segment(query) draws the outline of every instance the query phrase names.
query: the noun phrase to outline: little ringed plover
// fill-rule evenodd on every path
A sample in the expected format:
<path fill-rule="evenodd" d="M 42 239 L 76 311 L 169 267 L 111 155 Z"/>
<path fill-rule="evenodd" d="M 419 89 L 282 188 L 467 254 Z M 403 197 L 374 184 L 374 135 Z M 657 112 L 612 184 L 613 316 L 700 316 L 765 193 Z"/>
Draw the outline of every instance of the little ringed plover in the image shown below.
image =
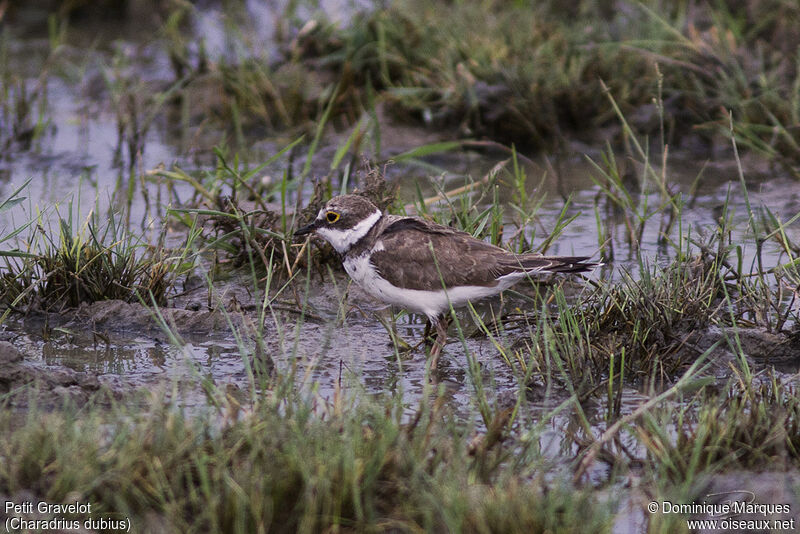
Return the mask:
<path fill-rule="evenodd" d="M 349 194 L 332 198 L 319 212 L 314 221 L 296 231 L 295 236 L 301 236 L 314 232 L 329 242 L 342 257 L 346 273 L 367 293 L 387 303 L 426 315 L 431 324 L 437 328 L 437 337 L 431 352 L 433 370 L 446 338 L 446 322 L 443 315 L 452 307 L 456 308 L 477 300 L 495 295 L 531 275 L 549 273 L 577 273 L 589 271 L 599 264 L 587 261 L 588 257 L 559 257 L 534 254 L 517 254 L 477 239 L 467 233 L 415 217 L 384 214 L 364 196 Z"/>

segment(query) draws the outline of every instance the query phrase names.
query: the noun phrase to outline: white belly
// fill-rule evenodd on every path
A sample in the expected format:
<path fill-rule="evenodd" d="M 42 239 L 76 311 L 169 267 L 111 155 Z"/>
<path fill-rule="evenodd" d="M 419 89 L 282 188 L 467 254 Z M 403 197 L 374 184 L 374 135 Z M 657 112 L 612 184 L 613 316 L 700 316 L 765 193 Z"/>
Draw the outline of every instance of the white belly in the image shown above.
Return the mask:
<path fill-rule="evenodd" d="M 449 309 L 451 304 L 455 307 L 460 307 L 470 301 L 477 300 L 497 294 L 514 284 L 522 275 L 513 279 L 500 279 L 498 285 L 493 287 L 477 286 L 464 286 L 432 291 L 400 288 L 390 283 L 379 276 L 375 268 L 369 263 L 369 256 L 365 254 L 356 258 L 347 258 L 344 262 L 344 268 L 350 277 L 369 294 L 387 303 L 398 306 L 411 311 L 424 314 L 433 320 Z"/>

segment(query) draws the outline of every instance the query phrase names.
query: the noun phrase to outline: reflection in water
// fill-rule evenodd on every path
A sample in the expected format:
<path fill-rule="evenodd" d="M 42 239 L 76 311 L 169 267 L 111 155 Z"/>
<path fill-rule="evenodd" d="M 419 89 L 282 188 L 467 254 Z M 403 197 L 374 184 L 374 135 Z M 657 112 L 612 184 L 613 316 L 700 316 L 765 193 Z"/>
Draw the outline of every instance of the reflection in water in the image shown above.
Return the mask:
<path fill-rule="evenodd" d="M 85 372 L 90 371 L 97 374 L 106 374 L 135 375 L 141 368 L 156 368 L 163 371 L 167 356 L 168 347 L 145 342 L 134 342 L 130 345 L 124 344 L 114 344 L 84 345 L 52 340 L 43 343 L 41 348 L 43 361 L 50 365 L 63 365 L 77 371 Z"/>
<path fill-rule="evenodd" d="M 90 51 L 64 46 L 69 61 L 86 69 L 78 83 L 54 76 L 48 83 L 47 129 L 42 139 L 29 150 L 0 158 L 0 198 L 29 177 L 35 178 L 26 194 L 30 200 L 3 214 L 0 235 L 7 221 L 24 222 L 38 205 L 47 206 L 82 194 L 82 211 L 92 209 L 97 196 L 101 207 L 125 199 L 132 221 L 145 221 L 148 211 L 157 220 L 164 206 L 147 206 L 137 176 L 132 183 L 127 164 L 115 160 L 118 141 L 117 119 L 104 75 L 118 80 L 142 79 L 157 86 L 172 77 L 166 51 L 152 43 L 124 41 L 100 43 Z M 426 395 L 436 395 L 425 374 L 425 356 L 420 352 L 396 355 L 388 345 L 388 335 L 373 316 L 349 315 L 344 324 L 337 324 L 338 303 L 331 303 L 326 324 L 306 323 L 294 332 L 294 316 L 284 320 L 289 327 L 281 336 L 274 325 L 265 338 L 279 372 L 287 373 L 297 362 L 297 385 L 328 400 L 338 391 L 364 391 L 370 395 L 402 394 L 410 410 Z M 42 340 L 32 333 L 15 335 L 47 365 L 64 365 L 80 371 L 123 376 L 136 386 L 174 380 L 195 393 L 202 378 L 247 389 L 246 363 L 232 335 L 211 341 L 201 338 L 181 349 L 144 337 L 114 337 L 109 344 L 81 332 Z M 527 168 L 529 195 L 544 199 L 534 221 L 522 230 L 528 242 L 537 247 L 551 231 L 568 197 L 565 216 L 574 218 L 547 252 L 556 255 L 592 255 L 599 249 L 598 212 L 615 244 L 614 262 L 592 275 L 612 279 L 625 269 L 636 277 L 639 267 L 634 249 L 624 245 L 627 228 L 590 178 L 597 173 L 580 153 L 561 158 L 557 173 L 551 172 L 544 156 L 535 158 L 543 164 Z M 670 153 L 668 184 L 672 193 L 684 193 L 682 225 L 673 227 L 668 237 L 676 240 L 679 231 L 700 237 L 716 226 L 726 197 L 731 199 L 734 243 L 748 243 L 748 218 L 733 161 L 709 162 L 695 159 L 693 154 Z M 466 352 L 454 336 L 442 359 L 441 387 L 457 413 L 476 419 L 474 390 L 483 384 L 491 402 L 503 407 L 514 402 L 520 390 L 516 371 L 500 359 L 490 339 L 467 337 Z M 426 196 L 439 192 L 433 180 L 446 190 L 464 185 L 465 179 L 479 180 L 509 154 L 463 151 L 429 157 L 425 163 L 436 168 L 397 164 L 388 168 L 390 178 L 399 182 L 401 198 L 408 202 L 417 195 L 417 183 Z M 190 146 L 188 133 L 177 131 L 170 120 L 157 120 L 147 132 L 138 166 L 145 171 L 159 165 L 176 163 L 185 168 L 213 168 L 210 146 Z M 766 205 L 784 222 L 800 211 L 800 184 L 774 175 L 761 183 L 749 183 L 751 204 Z M 10 36 L 9 66 L 34 82 L 49 52 L 46 39 L 15 40 Z M 196 30 L 203 35 L 209 53 L 223 56 L 233 51 L 226 39 L 224 14 L 212 7 L 200 8 Z M 659 220 L 646 223 L 641 238 L 641 254 L 651 263 L 668 263 L 676 253 L 660 233 Z M 429 131 L 405 129 L 402 134 L 388 124 L 382 134 L 383 158 L 431 140 Z M 421 337 L 424 324 L 416 316 L 405 316 L 398 325 L 398 334 L 413 342 Z M 528 404 L 528 420 L 536 421 L 540 410 L 566 398 L 562 391 Z M 241 149 L 241 157 L 256 164 L 272 155 L 272 143 Z M 320 147 L 313 165 L 327 175 L 331 154 L 338 142 L 335 138 L 329 146 Z M 269 27 L 270 9 L 248 0 L 246 7 L 261 27 Z M 553 420 L 552 439 L 541 444 L 544 449 L 562 447 L 563 429 L 569 421 Z M 765 270 L 780 263 L 777 246 L 772 241 L 765 243 Z M 515 192 L 503 174 L 496 190 L 500 200 L 507 203 Z M 508 294 L 503 304 L 505 313 L 517 307 L 529 312 L 525 299 Z M 644 191 L 634 200 L 658 207 L 661 193 Z M 187 196 L 189 187 L 177 183 L 171 197 L 164 195 L 164 203 Z M 800 242 L 800 225 L 795 223 L 784 229 L 790 240 Z M 487 323 L 502 312 L 481 305 L 479 312 Z M 754 246 L 745 245 L 741 251 L 745 267 L 753 262 Z M 125 65 L 124 72 L 106 72 L 96 65 L 111 65 L 115 60 Z M 480 371 L 470 374 L 464 352 L 474 355 Z M 265 172 L 281 175 L 287 162 L 281 160 Z M 150 199 L 159 198 L 157 185 L 146 181 Z M 128 40 L 141 38 L 145 31 L 122 35 Z M 367 301 L 364 308 L 371 311 L 376 303 Z M 329 293 L 330 285 L 315 289 Z M 132 184 L 137 194 L 127 194 Z M 599 153 L 588 155 L 599 162 Z M 215 143 L 223 133 L 214 132 Z M 637 399 L 632 389 L 627 398 Z M 509 223 L 513 210 L 506 211 Z M 756 174 L 746 169 L 749 179 Z"/>

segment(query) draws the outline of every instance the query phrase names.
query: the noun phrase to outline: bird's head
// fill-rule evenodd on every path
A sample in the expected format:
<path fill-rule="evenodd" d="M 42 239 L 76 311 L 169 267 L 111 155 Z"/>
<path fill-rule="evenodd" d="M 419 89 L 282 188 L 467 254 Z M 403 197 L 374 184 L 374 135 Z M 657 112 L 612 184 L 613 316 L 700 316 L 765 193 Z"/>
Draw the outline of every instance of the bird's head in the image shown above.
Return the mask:
<path fill-rule="evenodd" d="M 366 235 L 369 231 L 382 217 L 381 211 L 371 202 L 363 196 L 350 194 L 334 197 L 321 209 L 313 222 L 297 230 L 294 235 L 301 236 L 314 232 L 330 243 L 339 254 L 344 254 L 357 242 Z"/>

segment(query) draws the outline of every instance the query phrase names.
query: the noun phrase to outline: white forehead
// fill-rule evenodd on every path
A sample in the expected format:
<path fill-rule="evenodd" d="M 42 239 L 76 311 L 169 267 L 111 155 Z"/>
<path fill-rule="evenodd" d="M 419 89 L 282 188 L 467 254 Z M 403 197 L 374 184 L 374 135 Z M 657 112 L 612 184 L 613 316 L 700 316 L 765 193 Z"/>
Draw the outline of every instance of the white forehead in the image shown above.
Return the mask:
<path fill-rule="evenodd" d="M 330 228 L 324 227 L 317 228 L 316 232 L 333 246 L 335 250 L 341 254 L 346 253 L 349 249 L 369 232 L 382 216 L 381 210 L 377 210 L 351 228 L 347 229 Z M 327 210 L 323 209 L 320 213 L 319 217 L 323 217 L 323 213 Z"/>

